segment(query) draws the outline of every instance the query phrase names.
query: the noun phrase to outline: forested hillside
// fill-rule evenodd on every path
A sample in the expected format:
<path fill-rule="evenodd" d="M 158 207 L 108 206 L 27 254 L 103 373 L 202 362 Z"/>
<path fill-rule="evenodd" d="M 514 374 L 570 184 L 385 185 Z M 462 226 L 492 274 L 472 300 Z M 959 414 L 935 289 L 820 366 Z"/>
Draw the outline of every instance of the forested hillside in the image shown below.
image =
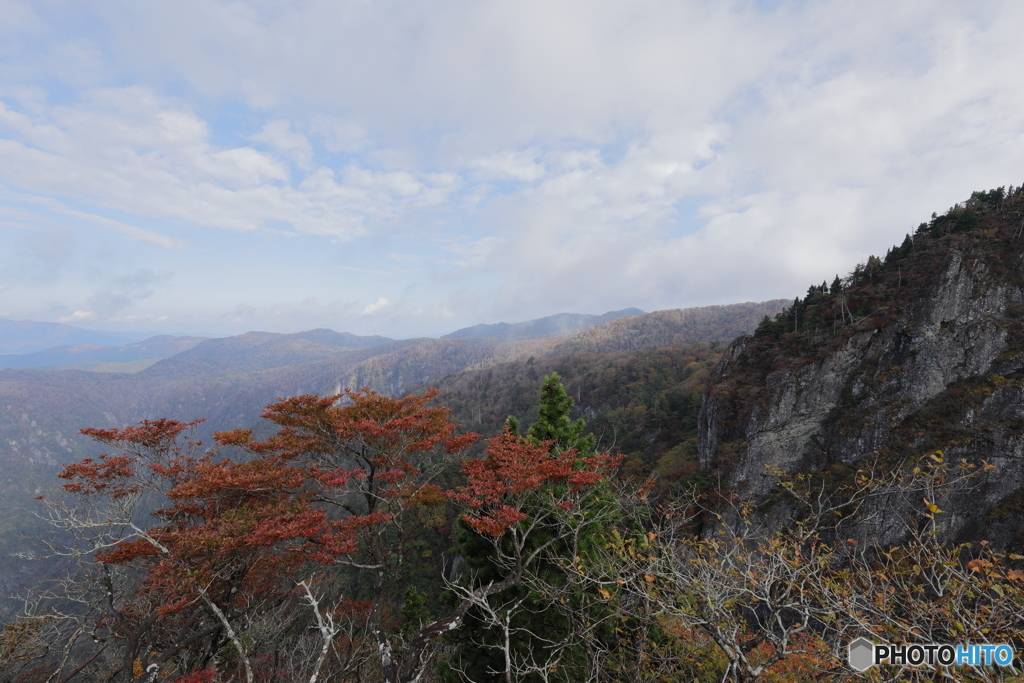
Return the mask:
<path fill-rule="evenodd" d="M 538 414 L 537 396 L 544 377 L 556 372 L 575 403 L 571 413 L 572 419 L 585 418 L 588 433 L 594 435 L 600 450 L 611 450 L 628 455 L 624 472 L 638 476 L 656 475 L 665 484 L 696 473 L 698 468 L 696 442 L 700 398 L 710 367 L 716 363 L 725 347 L 722 343 L 702 343 L 640 351 L 596 354 L 579 352 L 555 358 L 504 363 L 487 369 L 453 374 L 433 384 L 442 391 L 438 402 L 452 409 L 454 419 L 468 429 L 485 434 L 498 433 L 508 416 L 515 416 L 527 427 L 535 422 Z"/>

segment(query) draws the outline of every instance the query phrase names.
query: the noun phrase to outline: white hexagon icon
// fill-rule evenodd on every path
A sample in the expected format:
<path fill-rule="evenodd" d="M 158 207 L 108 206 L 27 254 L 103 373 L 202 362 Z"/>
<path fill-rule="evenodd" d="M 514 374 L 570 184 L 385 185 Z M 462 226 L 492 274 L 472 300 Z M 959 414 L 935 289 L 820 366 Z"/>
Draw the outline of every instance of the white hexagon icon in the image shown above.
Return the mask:
<path fill-rule="evenodd" d="M 859 672 L 863 672 L 872 666 L 874 662 L 874 646 L 871 642 L 864 638 L 859 638 L 849 643 L 848 649 L 848 660 L 850 667 Z"/>

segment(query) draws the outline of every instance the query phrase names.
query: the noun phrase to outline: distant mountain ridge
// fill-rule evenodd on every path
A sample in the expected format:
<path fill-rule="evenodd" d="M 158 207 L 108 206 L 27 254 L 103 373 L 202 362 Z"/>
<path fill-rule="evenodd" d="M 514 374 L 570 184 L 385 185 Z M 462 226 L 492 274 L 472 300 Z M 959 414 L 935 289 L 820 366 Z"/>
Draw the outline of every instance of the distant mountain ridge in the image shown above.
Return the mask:
<path fill-rule="evenodd" d="M 515 341 L 547 337 L 566 336 L 624 317 L 642 315 L 644 311 L 637 308 L 628 308 L 618 311 L 609 312 L 601 315 L 562 313 L 519 323 L 511 323 L 481 324 L 461 329 L 441 337 L 443 339 L 492 338 L 504 341 Z"/>
<path fill-rule="evenodd" d="M 82 427 L 122 427 L 142 419 L 170 418 L 184 420 L 208 417 L 207 430 L 252 425 L 268 402 L 302 393 L 333 394 L 345 388 L 367 387 L 396 396 L 411 385 L 437 381 L 452 373 L 485 368 L 506 362 L 581 353 L 629 352 L 641 348 L 655 348 L 715 340 L 727 343 L 733 333 L 751 332 L 765 315 L 777 314 L 789 300 L 664 311 L 621 318 L 570 336 L 506 342 L 480 338 L 391 340 L 381 337 L 358 337 L 321 329 L 292 335 L 254 332 L 223 339 L 207 339 L 136 374 L 18 369 L 0 370 L 0 410 L 0 452 L 21 453 L 27 462 L 51 467 L 78 454 L 89 444 L 76 433 Z"/>
<path fill-rule="evenodd" d="M 293 334 L 251 332 L 231 337 L 208 339 L 183 352 L 159 362 L 143 371 L 149 377 L 180 377 L 184 375 L 212 377 L 259 371 L 323 360 L 351 351 L 372 348 L 396 341 L 380 336 L 361 336 L 321 328 Z"/>
<path fill-rule="evenodd" d="M 578 352 L 601 353 L 620 351 L 632 351 L 716 341 L 722 342 L 751 332 L 765 315 L 772 316 L 791 302 L 786 298 L 757 303 L 753 302 L 657 311 L 633 318 L 621 318 L 580 332 L 555 344 L 548 356 L 560 356 Z"/>
<path fill-rule="evenodd" d="M 60 323 L 53 323 L 25 320 L 17 320 L 0 319 L 0 354 L 23 354 L 37 352 L 58 346 L 85 344 L 116 346 L 134 343 L 149 337 L 153 333 L 129 332 L 116 332 L 89 330 Z"/>
<path fill-rule="evenodd" d="M 56 323 L 0 320 L 0 353 L 0 368 L 61 370 L 70 369 L 105 372 L 140 372 L 156 366 L 149 375 L 170 376 L 222 376 L 323 360 L 347 351 L 376 347 L 396 340 L 382 336 L 363 336 L 321 328 L 288 334 L 254 331 L 229 337 L 175 337 L 160 335 L 138 342 L 125 342 L 124 338 Z M 643 315 L 642 309 L 629 308 L 598 315 L 563 313 L 518 323 L 483 324 L 458 330 L 441 338 L 466 340 L 470 343 L 509 342 L 568 336 L 623 317 Z M 48 340 L 64 340 L 72 343 L 46 345 Z"/>
<path fill-rule="evenodd" d="M 115 346 L 94 344 L 78 344 L 58 346 L 31 353 L 0 355 L 0 368 L 20 369 L 33 367 L 43 369 L 74 369 L 91 370 L 100 365 L 123 364 L 146 360 L 154 362 L 158 359 L 166 358 L 188 350 L 207 339 L 202 337 L 158 335 L 136 343 Z"/>

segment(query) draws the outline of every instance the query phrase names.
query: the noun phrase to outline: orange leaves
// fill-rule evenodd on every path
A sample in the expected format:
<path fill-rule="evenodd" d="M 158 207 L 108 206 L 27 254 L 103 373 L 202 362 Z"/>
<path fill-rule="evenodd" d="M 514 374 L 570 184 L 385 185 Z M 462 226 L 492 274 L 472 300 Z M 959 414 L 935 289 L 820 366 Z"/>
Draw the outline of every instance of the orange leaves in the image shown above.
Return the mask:
<path fill-rule="evenodd" d="M 135 460 L 127 456 L 111 456 L 104 454 L 97 459 L 87 458 L 78 463 L 66 464 L 58 477 L 72 481 L 62 487 L 68 492 L 83 495 L 107 495 L 114 499 L 137 492 L 139 488 L 128 481 L 135 473 Z"/>
<path fill-rule="evenodd" d="M 229 431 L 220 431 L 213 434 L 216 443 L 220 445 L 244 447 L 249 446 L 252 442 L 252 429 L 236 429 Z"/>
<path fill-rule="evenodd" d="M 977 572 L 983 572 L 995 566 L 993 563 L 987 560 L 981 559 L 974 559 L 968 562 L 967 566 L 970 571 Z"/>
<path fill-rule="evenodd" d="M 406 515 L 428 526 L 450 525 L 449 496 L 433 481 L 455 460 L 448 455 L 464 449 L 479 438 L 476 434 L 457 435 L 448 410 L 429 406 L 437 391 L 397 399 L 366 390 L 326 398 L 309 395 L 283 399 L 267 407 L 264 415 L 277 430 L 270 439 L 255 439 L 251 429 L 235 429 L 214 434 L 220 453 L 199 451 L 200 442 L 189 439 L 199 422 L 147 421 L 122 429 L 86 429 L 82 433 L 121 451 L 65 466 L 62 476 L 65 490 L 77 501 L 56 503 L 69 528 L 80 530 L 98 567 L 132 578 L 104 594 L 112 614 L 100 618 L 112 637 L 140 643 L 140 634 L 174 643 L 195 643 L 189 647 L 214 652 L 224 644 L 216 624 L 231 621 L 241 633 L 290 595 L 298 581 L 318 571 L 335 578 L 339 561 L 364 569 L 389 567 L 404 560 L 408 546 L 396 547 L 396 539 L 405 538 Z M 499 533 L 525 515 L 513 506 L 498 507 L 478 522 L 483 533 Z M 594 476 L 565 462 L 559 475 L 568 488 L 588 486 Z M 371 603 L 351 604 L 337 618 L 369 618 Z M 207 671 L 194 671 L 179 680 L 195 683 L 213 678 Z"/>
<path fill-rule="evenodd" d="M 465 515 L 464 519 L 474 530 L 481 534 L 485 534 L 497 537 L 505 533 L 509 527 L 527 518 L 527 515 L 512 507 L 503 504 L 495 506 L 488 514 L 481 516 Z"/>
<path fill-rule="evenodd" d="M 521 437 L 506 432 L 488 441 L 491 445 L 487 452 L 488 458 L 464 461 L 462 468 L 470 483 L 462 491 L 452 496 L 456 500 L 474 507 L 498 502 L 505 494 L 516 494 L 539 488 L 547 479 L 557 477 L 563 478 L 571 471 L 575 452 L 567 452 L 560 457 L 549 458 L 547 443 L 536 445 Z"/>
<path fill-rule="evenodd" d="M 432 484 L 428 484 L 414 489 L 408 493 L 407 498 L 409 506 L 420 505 L 427 507 L 434 507 L 444 504 L 447 500 L 444 490 L 439 486 Z"/>
<path fill-rule="evenodd" d="M 215 433 L 217 445 L 241 449 L 254 456 L 246 461 L 214 460 L 213 453 L 195 454 L 198 443 L 187 440 L 200 421 L 185 423 L 169 420 L 146 421 L 123 429 L 86 429 L 81 432 L 125 452 L 67 465 L 62 473 L 67 492 L 86 497 L 98 507 L 132 493 L 151 492 L 165 495 L 166 507 L 153 513 L 158 523 L 94 554 L 95 560 L 110 565 L 129 565 L 143 572 L 143 592 L 160 603 L 162 616 L 193 606 L 200 590 L 220 595 L 220 601 L 248 600 L 253 595 L 284 590 L 296 571 L 312 563 L 326 564 L 357 552 L 370 531 L 392 521 L 396 511 L 411 505 L 436 506 L 448 500 L 439 486 L 427 484 L 420 470 L 441 451 L 460 451 L 480 437 L 474 434 L 457 436 L 447 409 L 427 407 L 438 391 L 394 399 L 367 389 L 326 398 L 308 395 L 285 399 L 269 406 L 263 414 L 280 428 L 274 437 L 255 442 L 251 430 L 239 429 Z M 328 516 L 324 503 L 343 500 L 341 518 Z M 511 524 L 518 518 L 514 511 L 502 511 L 492 524 Z M 585 485 L 588 479 L 585 473 L 573 478 L 574 485 Z M 339 492 L 363 494 L 347 498 Z"/>
<path fill-rule="evenodd" d="M 577 493 L 595 484 L 621 463 L 623 457 L 600 454 L 584 457 L 572 450 L 559 453 L 549 453 L 550 442 L 535 444 L 520 436 L 505 432 L 490 440 L 486 458 L 464 461 L 461 467 L 468 480 L 468 485 L 448 494 L 454 501 L 464 504 L 473 511 L 463 517 L 478 532 L 499 537 L 514 524 L 525 519 L 526 515 L 513 506 L 522 494 L 538 490 L 549 485 L 564 484 L 570 493 Z M 569 510 L 574 505 L 570 499 L 554 503 L 560 509 Z"/>
<path fill-rule="evenodd" d="M 424 463 L 433 463 L 440 452 L 453 453 L 465 449 L 480 437 L 476 434 L 455 435 L 456 425 L 449 421 L 450 410 L 442 408 L 432 408 L 427 405 L 439 392 L 433 389 L 418 395 L 394 398 L 365 389 L 328 397 L 305 395 L 284 399 L 268 406 L 262 416 L 281 427 L 276 435 L 264 441 L 254 442 L 250 430 L 239 430 L 216 433 L 218 443 L 242 448 L 262 459 L 277 459 L 301 467 L 318 486 L 327 489 L 346 489 L 359 492 L 374 500 L 405 499 L 418 491 Z"/>
<path fill-rule="evenodd" d="M 124 448 L 129 444 L 142 448 L 152 450 L 166 450 L 175 448 L 180 435 L 199 425 L 203 420 L 197 420 L 186 423 L 161 418 L 157 420 L 143 420 L 137 425 L 127 427 L 123 429 L 94 429 L 90 428 L 79 430 L 83 434 L 89 436 L 99 442 Z"/>
<path fill-rule="evenodd" d="M 261 444 L 245 442 L 246 434 L 220 433 L 217 437 L 253 447 L 270 446 L 286 457 L 297 457 L 304 454 L 324 452 L 339 448 L 353 450 L 367 446 L 385 469 L 394 469 L 396 456 L 442 448 L 450 453 L 463 450 L 480 438 L 477 434 L 453 435 L 457 426 L 449 421 L 450 410 L 443 408 L 430 408 L 426 405 L 440 392 L 435 389 L 402 398 L 392 398 L 366 388 L 361 391 L 347 390 L 342 394 L 325 398 L 311 395 L 293 397 L 268 406 L 262 415 L 282 427 L 277 436 Z M 339 400 L 348 400 L 347 405 L 336 405 Z"/>
<path fill-rule="evenodd" d="M 362 469 L 351 470 L 339 467 L 334 469 L 325 471 L 315 467 L 307 469 L 308 474 L 320 484 L 328 488 L 340 488 L 346 485 L 350 479 L 356 478 L 357 479 L 362 478 L 366 475 Z"/>

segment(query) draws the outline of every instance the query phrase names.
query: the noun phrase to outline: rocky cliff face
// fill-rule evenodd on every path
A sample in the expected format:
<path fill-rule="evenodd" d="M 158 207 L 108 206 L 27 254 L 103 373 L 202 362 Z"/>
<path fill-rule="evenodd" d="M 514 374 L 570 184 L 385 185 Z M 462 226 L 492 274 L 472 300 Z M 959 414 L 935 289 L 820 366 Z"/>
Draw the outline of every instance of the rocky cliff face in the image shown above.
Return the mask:
<path fill-rule="evenodd" d="M 1024 243 L 1018 232 L 1024 202 L 1021 194 L 988 202 L 988 193 L 977 194 L 967 206 L 953 209 L 961 223 L 939 220 L 921 226 L 914 239 L 891 251 L 884 262 L 873 257 L 843 286 L 817 287 L 774 322 L 765 321 L 755 335 L 735 339 L 708 382 L 699 421 L 699 451 L 703 467 L 722 469 L 733 492 L 767 501 L 778 480 L 765 468 L 794 473 L 874 466 L 895 467 L 941 450 L 946 461 L 980 465 L 970 487 L 951 492 L 941 502 L 941 524 L 954 540 L 988 539 L 1018 553 L 1024 545 L 1024 336 L 1021 319 L 1024 308 Z M 871 530 L 876 540 L 895 543 L 907 531 L 906 520 L 921 512 L 905 504 L 894 506 Z M 981 473 L 983 462 L 996 469 Z"/>

